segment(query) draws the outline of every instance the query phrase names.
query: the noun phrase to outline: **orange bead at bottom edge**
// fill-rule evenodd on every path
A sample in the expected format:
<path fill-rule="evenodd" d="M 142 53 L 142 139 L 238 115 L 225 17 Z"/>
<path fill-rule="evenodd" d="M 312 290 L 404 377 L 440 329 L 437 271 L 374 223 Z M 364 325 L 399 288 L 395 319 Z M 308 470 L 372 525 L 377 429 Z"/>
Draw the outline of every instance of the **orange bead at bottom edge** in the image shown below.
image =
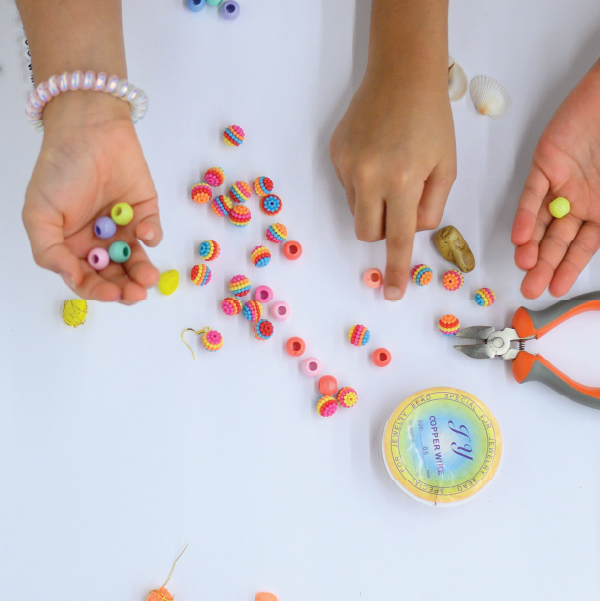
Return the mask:
<path fill-rule="evenodd" d="M 256 594 L 255 601 L 278 601 L 278 598 L 274 595 L 271 593 L 261 592 Z"/>

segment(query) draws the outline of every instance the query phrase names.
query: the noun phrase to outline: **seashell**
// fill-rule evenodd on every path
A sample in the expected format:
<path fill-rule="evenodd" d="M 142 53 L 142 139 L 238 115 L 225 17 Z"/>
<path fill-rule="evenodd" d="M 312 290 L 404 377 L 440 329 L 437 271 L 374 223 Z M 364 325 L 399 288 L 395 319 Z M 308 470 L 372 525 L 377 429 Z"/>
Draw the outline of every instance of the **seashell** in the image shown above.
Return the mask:
<path fill-rule="evenodd" d="M 494 119 L 499 119 L 505 116 L 509 111 L 511 106 L 511 102 L 509 94 L 501 84 L 492 78 L 485 76 L 476 76 L 471 80 L 470 87 L 470 96 L 478 112 L 483 115 L 486 115 Z"/>
<path fill-rule="evenodd" d="M 463 98 L 467 92 L 468 84 L 468 80 L 464 71 L 460 65 L 454 61 L 453 57 L 449 57 L 448 78 L 448 88 L 449 96 L 451 101 L 457 101 Z"/>

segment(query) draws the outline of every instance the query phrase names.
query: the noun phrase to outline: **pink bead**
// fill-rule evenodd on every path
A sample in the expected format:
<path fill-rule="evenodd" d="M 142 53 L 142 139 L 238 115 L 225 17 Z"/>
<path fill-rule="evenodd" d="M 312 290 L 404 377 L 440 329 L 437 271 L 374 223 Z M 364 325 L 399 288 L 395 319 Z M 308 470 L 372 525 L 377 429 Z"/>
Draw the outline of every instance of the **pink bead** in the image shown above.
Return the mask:
<path fill-rule="evenodd" d="M 82 71 L 74 71 L 71 75 L 69 83 L 69 89 L 73 91 L 80 89 L 84 75 Z"/>
<path fill-rule="evenodd" d="M 276 303 L 272 306 L 270 310 L 271 314 L 276 320 L 283 321 L 288 319 L 291 313 L 290 306 L 285 302 L 281 301 Z"/>
<path fill-rule="evenodd" d="M 90 266 L 97 271 L 101 270 L 107 267 L 110 263 L 110 259 L 109 254 L 107 250 L 101 247 L 96 247 L 90 251 L 87 257 L 87 260 Z"/>
<path fill-rule="evenodd" d="M 255 289 L 254 299 L 263 303 L 269 302 L 273 300 L 274 296 L 273 290 L 267 286 L 260 286 Z"/>
<path fill-rule="evenodd" d="M 302 372 L 307 376 L 312 377 L 316 377 L 320 373 L 321 369 L 321 363 L 317 358 L 311 357 L 303 361 L 302 366 Z"/>

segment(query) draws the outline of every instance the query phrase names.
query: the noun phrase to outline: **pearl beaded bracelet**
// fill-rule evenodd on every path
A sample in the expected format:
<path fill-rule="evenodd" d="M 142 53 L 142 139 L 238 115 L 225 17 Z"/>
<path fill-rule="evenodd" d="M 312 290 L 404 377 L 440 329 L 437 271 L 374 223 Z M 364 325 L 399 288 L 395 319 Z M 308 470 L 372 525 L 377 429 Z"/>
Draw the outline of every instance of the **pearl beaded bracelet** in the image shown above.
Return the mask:
<path fill-rule="evenodd" d="M 145 92 L 127 81 L 116 76 L 109 76 L 105 73 L 74 71 L 52 76 L 45 82 L 40 83 L 30 94 L 26 104 L 25 114 L 33 127 L 41 131 L 43 127 L 42 115 L 45 107 L 51 100 L 62 92 L 80 90 L 87 91 L 104 92 L 129 103 L 134 124 L 144 117 L 148 108 L 148 98 Z"/>

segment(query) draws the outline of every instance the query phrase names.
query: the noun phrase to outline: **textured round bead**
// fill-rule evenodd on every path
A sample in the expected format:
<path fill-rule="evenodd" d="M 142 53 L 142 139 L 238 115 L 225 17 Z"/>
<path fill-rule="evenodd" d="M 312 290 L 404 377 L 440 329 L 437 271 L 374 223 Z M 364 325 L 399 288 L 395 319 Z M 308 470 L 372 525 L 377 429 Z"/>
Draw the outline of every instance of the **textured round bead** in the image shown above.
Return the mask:
<path fill-rule="evenodd" d="M 285 242 L 287 239 L 287 230 L 286 226 L 280 223 L 275 223 L 270 226 L 266 231 L 266 236 L 269 241 L 276 243 Z"/>
<path fill-rule="evenodd" d="M 240 13 L 240 7 L 238 3 L 234 0 L 226 0 L 222 5 L 221 12 L 223 17 L 228 20 L 233 20 L 237 19 Z"/>
<path fill-rule="evenodd" d="M 205 8 L 206 2 L 205 0 L 186 0 L 186 3 L 189 10 L 193 12 L 199 12 Z"/>
<path fill-rule="evenodd" d="M 171 270 L 162 273 L 159 278 L 158 287 L 159 291 L 164 295 L 171 295 L 178 288 L 179 284 L 179 274 L 177 270 Z"/>
<path fill-rule="evenodd" d="M 263 311 L 262 306 L 260 302 L 255 300 L 250 300 L 245 303 L 243 307 L 243 314 L 245 318 L 249 321 L 254 322 L 258 321 L 262 317 Z"/>
<path fill-rule="evenodd" d="M 271 338 L 274 332 L 274 327 L 272 323 L 268 320 L 264 319 L 260 319 L 255 325 L 254 330 L 256 340 L 267 340 Z"/>
<path fill-rule="evenodd" d="M 220 195 L 215 197 L 212 201 L 211 206 L 212 211 L 218 216 L 222 216 L 223 217 L 228 216 L 232 208 L 233 204 L 231 200 L 228 196 Z"/>
<path fill-rule="evenodd" d="M 299 337 L 292 337 L 287 340 L 286 345 L 286 351 L 289 356 L 294 357 L 299 357 L 303 355 L 306 349 L 306 345 L 303 339 Z"/>
<path fill-rule="evenodd" d="M 349 387 L 343 387 L 337 394 L 337 402 L 342 406 L 348 408 L 352 407 L 356 404 L 358 400 L 358 396 L 356 392 L 353 388 Z"/>
<path fill-rule="evenodd" d="M 449 270 L 444 273 L 442 282 L 445 289 L 449 291 L 457 291 L 463 286 L 464 282 L 464 277 L 460 271 L 456 270 Z"/>
<path fill-rule="evenodd" d="M 212 277 L 212 273 L 210 269 L 206 265 L 202 264 L 198 264 L 193 266 L 191 270 L 190 277 L 192 282 L 197 285 L 202 286 L 207 285 L 210 281 Z"/>
<path fill-rule="evenodd" d="M 257 178 L 254 182 L 254 188 L 257 195 L 261 197 L 268 195 L 272 191 L 274 186 L 273 182 L 270 178 L 263 176 Z"/>
<path fill-rule="evenodd" d="M 229 218 L 231 223 L 237 227 L 243 227 L 249 224 L 251 220 L 251 214 L 250 210 L 247 206 L 243 205 L 235 205 L 230 209 L 229 214 Z"/>
<path fill-rule="evenodd" d="M 377 268 L 373 268 L 366 271 L 363 276 L 363 280 L 366 285 L 371 288 L 375 289 L 381 287 L 383 283 L 383 276 L 381 271 Z"/>
<path fill-rule="evenodd" d="M 267 215 L 272 216 L 278 214 L 282 209 L 282 203 L 281 198 L 274 194 L 269 194 L 261 198 L 260 203 L 260 207 L 262 212 Z"/>
<path fill-rule="evenodd" d="M 266 247 L 262 246 L 256 246 L 252 251 L 250 257 L 255 266 L 260 268 L 268 265 L 271 260 L 271 253 Z"/>
<path fill-rule="evenodd" d="M 63 311 L 63 320 L 65 324 L 71 327 L 76 328 L 85 323 L 88 310 L 87 301 L 80 299 L 64 300 Z"/>
<path fill-rule="evenodd" d="M 212 352 L 219 350 L 223 345 L 223 339 L 222 334 L 215 330 L 210 330 L 202 335 L 202 343 L 205 349 Z"/>
<path fill-rule="evenodd" d="M 128 224 L 132 221 L 134 213 L 132 207 L 126 203 L 122 202 L 116 204 L 111 211 L 111 218 L 117 225 L 124 226 Z"/>
<path fill-rule="evenodd" d="M 228 145 L 237 147 L 241 145 L 244 141 L 245 137 L 245 133 L 243 129 L 239 126 L 235 125 L 231 125 L 224 130 L 223 137 L 224 140 Z"/>
<path fill-rule="evenodd" d="M 115 235 L 117 230 L 117 225 L 114 220 L 110 217 L 106 216 L 102 216 L 97 219 L 94 225 L 94 232 L 96 236 L 101 239 L 109 239 Z"/>
<path fill-rule="evenodd" d="M 290 240 L 285 243 L 283 247 L 283 252 L 285 257 L 289 260 L 295 260 L 299 259 L 302 255 L 303 250 L 301 245 L 299 242 Z"/>
<path fill-rule="evenodd" d="M 213 187 L 217 187 L 223 185 L 225 178 L 225 174 L 223 169 L 219 167 L 211 167 L 206 171 L 204 175 L 204 179 L 206 183 Z"/>
<path fill-rule="evenodd" d="M 286 302 L 280 301 L 274 304 L 273 304 L 270 310 L 271 314 L 276 320 L 283 321 L 287 320 L 291 313 L 291 311 L 289 306 Z"/>
<path fill-rule="evenodd" d="M 252 189 L 249 184 L 243 181 L 237 181 L 231 188 L 229 194 L 232 200 L 242 203 L 244 203 L 251 198 L 252 193 Z"/>
<path fill-rule="evenodd" d="M 338 384 L 336 378 L 330 375 L 325 375 L 320 378 L 318 384 L 319 391 L 324 395 L 335 395 L 338 389 Z"/>
<path fill-rule="evenodd" d="M 372 359 L 376 366 L 380 367 L 384 367 L 390 364 L 392 357 L 391 353 L 387 349 L 383 348 L 379 348 L 374 351 L 372 355 Z"/>
<path fill-rule="evenodd" d="M 263 303 L 267 303 L 273 300 L 274 296 L 273 290 L 268 286 L 263 286 L 256 287 L 254 298 L 259 301 Z"/>
<path fill-rule="evenodd" d="M 94 270 L 98 271 L 103 269 L 107 267 L 110 262 L 110 258 L 109 253 L 103 247 L 98 247 L 91 250 L 88 254 L 87 259 L 88 263 Z"/>
<path fill-rule="evenodd" d="M 206 261 L 213 261 L 219 256 L 220 252 L 220 245 L 216 241 L 212 240 L 204 240 L 199 246 L 198 250 L 200 257 Z"/>
<path fill-rule="evenodd" d="M 229 297 L 222 301 L 221 306 L 223 313 L 229 316 L 233 316 L 239 314 L 242 310 L 242 302 L 235 298 Z"/>
<path fill-rule="evenodd" d="M 369 342 L 370 338 L 370 332 L 365 326 L 361 325 L 355 325 L 350 328 L 349 335 L 349 339 L 351 343 L 355 346 L 364 346 Z"/>
<path fill-rule="evenodd" d="M 481 306 L 489 306 L 495 302 L 496 296 L 492 289 L 486 288 L 479 288 L 475 294 L 474 299 L 477 304 Z"/>
<path fill-rule="evenodd" d="M 321 369 L 321 363 L 317 358 L 312 357 L 305 359 L 302 363 L 302 372 L 307 376 L 312 377 L 316 377 L 320 373 Z"/>
<path fill-rule="evenodd" d="M 455 316 L 451 314 L 445 314 L 439 321 L 438 326 L 441 333 L 448 336 L 455 336 L 458 332 L 460 328 L 460 324 L 459 319 Z"/>
<path fill-rule="evenodd" d="M 117 263 L 123 263 L 127 261 L 131 255 L 131 251 L 130 247 L 126 242 L 120 241 L 114 241 L 110 246 L 108 252 L 111 260 Z"/>
<path fill-rule="evenodd" d="M 337 410 L 337 403 L 335 397 L 330 395 L 323 395 L 317 402 L 317 411 L 321 417 L 329 417 L 334 415 Z"/>
<path fill-rule="evenodd" d="M 412 270 L 411 275 L 412 279 L 417 285 L 421 286 L 425 286 L 429 284 L 432 280 L 433 276 L 433 272 L 429 266 L 422 264 L 420 264 L 415 266 Z"/>
<path fill-rule="evenodd" d="M 199 183 L 192 187 L 191 193 L 191 197 L 193 201 L 199 204 L 205 204 L 209 202 L 212 198 L 213 193 L 212 189 L 208 184 L 204 183 Z"/>
<path fill-rule="evenodd" d="M 245 296 L 250 293 L 251 289 L 251 284 L 250 279 L 243 275 L 237 275 L 230 279 L 229 285 L 229 289 L 232 294 L 237 298 L 241 298 Z"/>
<path fill-rule="evenodd" d="M 558 197 L 552 201 L 549 205 L 549 211 L 553 217 L 558 219 L 562 218 L 567 215 L 570 211 L 570 203 L 567 198 L 562 197 Z"/>

